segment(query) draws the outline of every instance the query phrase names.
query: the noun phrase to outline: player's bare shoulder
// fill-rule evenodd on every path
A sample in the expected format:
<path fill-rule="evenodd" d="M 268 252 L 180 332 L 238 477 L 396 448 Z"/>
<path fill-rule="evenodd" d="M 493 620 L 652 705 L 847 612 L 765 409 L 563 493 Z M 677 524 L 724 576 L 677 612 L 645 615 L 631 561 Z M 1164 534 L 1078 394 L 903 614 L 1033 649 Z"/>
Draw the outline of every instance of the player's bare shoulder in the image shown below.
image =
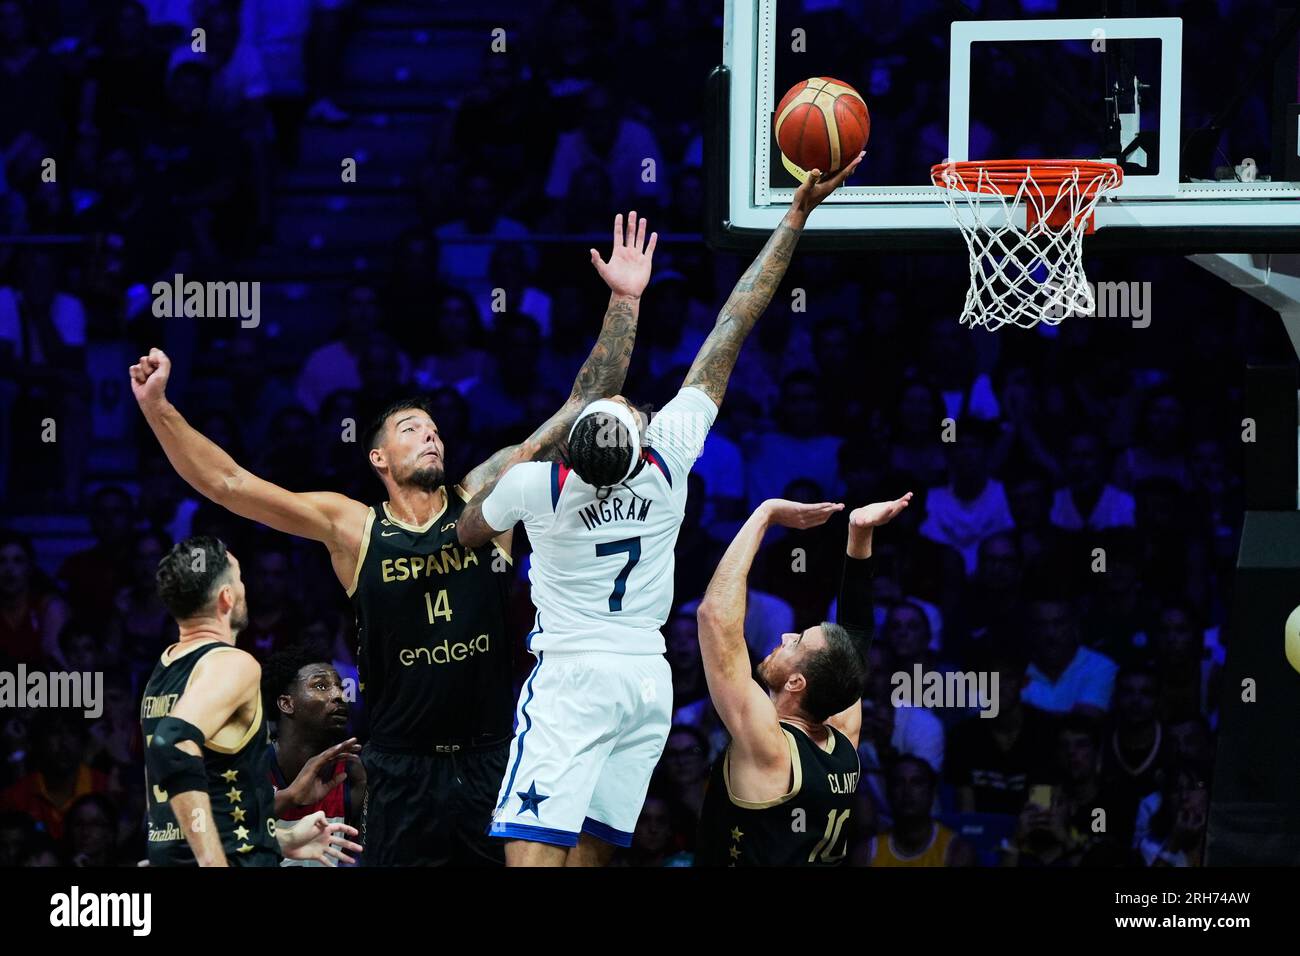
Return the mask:
<path fill-rule="evenodd" d="M 232 644 L 208 652 L 195 665 L 192 675 L 191 684 L 216 680 L 227 684 L 248 681 L 255 683 L 260 680 L 261 665 L 251 653 Z"/>
<path fill-rule="evenodd" d="M 328 502 L 322 502 L 322 507 L 329 514 L 331 526 L 331 537 L 327 543 L 332 566 L 339 581 L 347 588 L 355 580 L 356 572 L 362 557 L 363 548 L 374 513 L 373 508 L 347 496 L 331 492 L 314 493 Z"/>

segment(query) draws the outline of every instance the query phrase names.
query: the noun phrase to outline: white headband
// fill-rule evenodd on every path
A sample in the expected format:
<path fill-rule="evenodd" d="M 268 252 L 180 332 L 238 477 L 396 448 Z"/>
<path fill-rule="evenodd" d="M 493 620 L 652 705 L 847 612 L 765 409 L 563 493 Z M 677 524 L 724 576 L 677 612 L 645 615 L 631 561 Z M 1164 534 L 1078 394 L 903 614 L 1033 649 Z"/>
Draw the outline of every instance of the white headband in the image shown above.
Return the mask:
<path fill-rule="evenodd" d="M 641 457 L 641 447 L 639 426 L 635 413 L 624 404 L 607 399 L 602 399 L 590 403 L 582 410 L 571 428 L 569 435 L 570 440 L 579 423 L 591 415 L 601 413 L 608 414 L 623 424 L 630 436 L 632 444 L 632 455 L 626 473 L 619 481 L 626 481 L 638 465 Z"/>

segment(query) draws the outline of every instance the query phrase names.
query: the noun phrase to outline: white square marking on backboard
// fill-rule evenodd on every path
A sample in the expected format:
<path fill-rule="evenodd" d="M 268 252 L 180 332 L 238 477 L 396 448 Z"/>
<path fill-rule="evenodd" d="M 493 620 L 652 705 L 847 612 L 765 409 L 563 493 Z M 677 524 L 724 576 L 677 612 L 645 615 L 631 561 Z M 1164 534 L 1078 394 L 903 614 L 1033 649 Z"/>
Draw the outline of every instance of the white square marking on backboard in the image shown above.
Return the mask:
<path fill-rule="evenodd" d="M 1101 29 L 1106 40 L 1157 40 L 1161 42 L 1161 60 L 1159 93 L 1160 115 L 1159 142 L 1162 170 L 1156 175 L 1125 174 L 1124 183 L 1111 194 L 1117 198 L 1154 197 L 1173 197 L 1178 191 L 1179 172 L 1182 75 L 1182 21 L 1179 17 L 1158 18 L 1030 20 L 1006 21 L 955 21 L 951 24 L 949 122 L 949 160 L 962 161 L 969 159 L 971 45 L 976 42 L 1091 41 Z M 1068 157 L 1074 159 L 1088 159 L 1100 157 Z"/>

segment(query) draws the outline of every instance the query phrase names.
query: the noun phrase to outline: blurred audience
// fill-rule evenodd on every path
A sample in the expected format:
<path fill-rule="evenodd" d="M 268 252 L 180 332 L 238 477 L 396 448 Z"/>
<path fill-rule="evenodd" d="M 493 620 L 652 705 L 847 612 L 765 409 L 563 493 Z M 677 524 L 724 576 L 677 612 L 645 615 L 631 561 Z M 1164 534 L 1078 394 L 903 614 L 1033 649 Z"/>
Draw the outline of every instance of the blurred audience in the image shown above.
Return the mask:
<path fill-rule="evenodd" d="M 154 593 L 153 570 L 170 540 L 202 531 L 226 538 L 246 569 L 251 623 L 240 642 L 259 658 L 302 638 L 323 642 L 343 678 L 356 682 L 353 619 L 320 549 L 261 530 L 198 499 L 177 478 L 131 406 L 123 369 L 154 344 L 178 357 L 171 389 L 194 422 L 249 469 L 295 490 L 333 490 L 371 501 L 379 492 L 357 439 L 364 406 L 400 390 L 430 393 L 453 481 L 497 448 L 519 441 L 562 402 L 606 304 L 586 251 L 605 242 L 613 215 L 636 209 L 661 236 L 626 392 L 659 407 L 671 397 L 750 254 L 708 250 L 700 240 L 706 183 L 698 93 L 717 56 L 722 3 L 505 4 L 510 52 L 403 59 L 373 44 L 373 5 L 342 0 L 132 0 L 0 3 L 0 499 L 0 665 L 104 673 L 103 714 L 6 710 L 0 732 L 0 865 L 122 865 L 143 856 L 138 688 L 174 632 Z M 674 677 L 674 725 L 623 866 L 689 866 L 709 764 L 727 744 L 700 668 L 693 606 L 747 508 L 770 496 L 862 504 L 914 490 L 916 501 L 874 543 L 876 631 L 859 744 L 862 774 L 850 828 L 852 859 L 877 865 L 1201 865 L 1230 595 L 1242 512 L 1240 366 L 1290 348 L 1274 316 L 1174 257 L 1133 255 L 1127 275 L 1159 285 L 1161 312 L 1181 319 L 1134 334 L 1120 321 L 1073 321 L 1036 332 L 978 336 L 956 323 L 966 268 L 951 256 L 801 252 L 741 357 L 720 418 L 692 474 L 665 637 Z M 873 34 L 860 26 L 875 5 L 815 4 L 805 24 L 838 75 L 857 76 L 893 132 L 869 145 L 864 183 L 912 182 L 916 153 L 898 144 L 940 142 L 944 87 L 899 52 L 945 43 L 949 17 L 922 3 Z M 833 616 L 844 543 L 843 516 L 818 529 L 772 535 L 756 561 L 744 630 L 754 659 L 795 628 Z M 175 277 L 263 281 L 260 326 L 154 316 L 152 284 Z M 952 706 L 910 706 L 895 676 L 998 673 L 995 717 Z M 1266 34 L 1267 16 L 1186 31 L 1190 61 Z M 463 25 L 433 5 L 406 4 L 429 48 Z M 532 620 L 521 561 L 511 620 L 519 640 Z M 649 86 L 624 66 L 653 54 L 670 68 Z M 994 155 L 1011 129 L 978 127 L 976 139 Z M 340 155 L 357 160 L 358 180 L 338 192 Z M 1219 94 L 1196 81 L 1188 104 Z"/>

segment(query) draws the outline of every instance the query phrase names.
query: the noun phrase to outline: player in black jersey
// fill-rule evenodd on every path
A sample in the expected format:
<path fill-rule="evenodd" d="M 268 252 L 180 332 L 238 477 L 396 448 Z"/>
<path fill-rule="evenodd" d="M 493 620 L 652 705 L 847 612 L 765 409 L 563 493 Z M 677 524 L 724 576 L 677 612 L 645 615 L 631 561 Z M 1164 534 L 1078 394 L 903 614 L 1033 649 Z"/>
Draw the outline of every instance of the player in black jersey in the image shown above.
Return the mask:
<path fill-rule="evenodd" d="M 502 864 L 502 846 L 486 833 L 506 764 L 514 706 L 504 610 L 511 532 L 473 549 L 459 546 L 455 525 L 466 501 L 518 459 L 552 456 L 582 407 L 621 391 L 634 342 L 641 294 L 649 279 L 655 235 L 646 244 L 646 224 L 633 213 L 614 219 L 614 251 L 607 263 L 592 249 L 591 261 L 612 292 L 600 335 L 562 407 L 521 444 L 500 450 L 447 489 L 441 436 L 426 404 L 417 398 L 390 405 L 369 430 L 368 459 L 388 498 L 378 509 L 333 492 L 294 493 L 254 476 L 189 425 L 164 395 L 171 361 L 157 348 L 131 368 L 132 392 L 177 473 L 204 496 L 235 513 L 282 531 L 321 542 L 328 548 L 336 576 L 353 601 L 358 623 L 359 664 L 371 735 L 362 756 L 368 778 L 362 830 L 366 865 Z"/>
<path fill-rule="evenodd" d="M 861 703 L 872 624 L 870 563 L 872 531 L 908 507 L 910 493 L 894 501 L 867 505 L 852 512 L 836 623 L 823 622 L 798 634 L 784 634 L 779 646 L 752 672 L 743 630 L 748 572 L 766 531 L 772 525 L 807 529 L 824 523 L 844 505 L 766 500 L 750 517 L 725 552 L 697 612 L 702 657 L 712 703 L 733 738 L 712 769 L 701 816 L 698 865 L 837 865 L 846 857 L 848 834 L 845 830 L 860 772 L 856 750 L 861 721 Z"/>
<path fill-rule="evenodd" d="M 360 852 L 361 846 L 346 839 L 358 831 L 342 823 L 328 823 L 322 811 L 303 818 L 291 828 L 276 827 L 273 789 L 269 776 L 266 723 L 260 688 L 260 667 L 251 655 L 235 647 L 237 635 L 248 623 L 247 603 L 237 561 L 215 537 L 194 537 L 178 543 L 160 563 L 157 578 L 159 596 L 178 623 L 179 640 L 164 651 L 144 690 L 140 721 L 147 749 L 148 861 L 155 866 L 276 866 L 283 856 L 331 865 L 352 860 L 347 851 Z"/>

